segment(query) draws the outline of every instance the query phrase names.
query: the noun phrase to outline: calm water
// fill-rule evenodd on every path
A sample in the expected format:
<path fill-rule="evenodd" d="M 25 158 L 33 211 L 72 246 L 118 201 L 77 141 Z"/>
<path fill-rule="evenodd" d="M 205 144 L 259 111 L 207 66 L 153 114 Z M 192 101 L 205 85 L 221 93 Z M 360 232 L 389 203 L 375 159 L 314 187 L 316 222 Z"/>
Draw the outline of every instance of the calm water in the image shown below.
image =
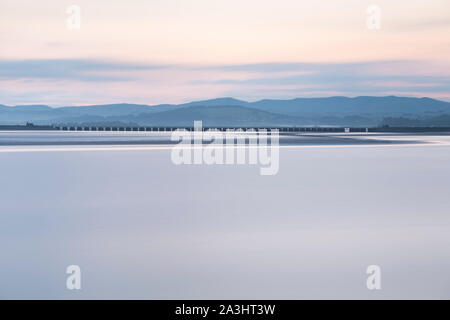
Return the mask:
<path fill-rule="evenodd" d="M 353 146 L 283 147 L 280 152 L 280 170 L 276 176 L 260 176 L 258 165 L 229 166 L 175 166 L 170 159 L 170 149 L 65 151 L 46 151 L 0 152 L 1 175 L 0 200 L 0 298 L 145 298 L 149 299 L 244 298 L 252 299 L 341 298 L 450 298 L 450 145 Z M 73 263 L 82 268 L 82 291 L 68 291 L 65 286 L 65 268 Z M 380 265 L 382 272 L 382 291 L 369 291 L 366 287 L 366 267 L 373 264 Z M 410 139 L 449 141 L 448 137 L 406 137 Z"/>

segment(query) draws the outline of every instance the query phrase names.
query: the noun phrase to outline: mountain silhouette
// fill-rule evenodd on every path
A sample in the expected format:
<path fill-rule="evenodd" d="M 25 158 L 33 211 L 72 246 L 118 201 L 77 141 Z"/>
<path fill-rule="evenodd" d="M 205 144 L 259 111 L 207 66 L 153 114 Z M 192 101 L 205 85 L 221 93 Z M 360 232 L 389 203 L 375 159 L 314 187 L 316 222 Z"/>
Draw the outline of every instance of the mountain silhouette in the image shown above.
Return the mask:
<path fill-rule="evenodd" d="M 192 125 L 192 120 L 202 120 L 208 125 L 214 126 L 225 125 L 229 126 L 320 125 L 372 126 L 381 123 L 384 118 L 391 117 L 409 118 L 414 117 L 438 117 L 442 115 L 450 114 L 450 103 L 430 98 L 417 98 L 392 96 L 380 97 L 363 96 L 354 98 L 344 97 L 310 98 L 299 98 L 288 100 L 274 100 L 268 99 L 252 102 L 248 102 L 228 97 L 197 101 L 181 104 L 167 104 L 153 105 L 122 103 L 101 105 L 52 107 L 44 105 L 31 105 L 9 106 L 0 105 L 0 124 L 23 124 L 30 122 L 37 124 L 56 125 L 62 125 L 66 124 L 79 125 L 91 123 L 107 125 L 111 123 L 129 123 L 141 125 L 176 125 L 183 126 Z"/>

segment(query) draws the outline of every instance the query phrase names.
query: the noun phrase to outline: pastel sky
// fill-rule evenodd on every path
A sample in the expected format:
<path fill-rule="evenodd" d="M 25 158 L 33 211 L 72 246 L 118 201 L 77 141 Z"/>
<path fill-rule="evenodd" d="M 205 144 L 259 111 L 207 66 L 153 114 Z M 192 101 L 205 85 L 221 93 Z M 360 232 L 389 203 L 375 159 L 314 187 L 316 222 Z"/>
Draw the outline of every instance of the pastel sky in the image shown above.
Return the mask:
<path fill-rule="evenodd" d="M 47 104 L 55 106 L 129 102 L 150 104 L 187 102 L 193 100 L 229 96 L 252 101 L 267 98 L 379 95 L 424 96 L 450 101 L 450 0 L 307 0 L 129 0 L 125 1 L 113 0 L 0 0 L 0 104 Z M 77 5 L 81 10 L 80 29 L 69 29 L 66 24 L 70 15 L 66 11 L 70 5 Z M 381 29 L 369 29 L 367 7 L 377 4 L 381 13 Z"/>

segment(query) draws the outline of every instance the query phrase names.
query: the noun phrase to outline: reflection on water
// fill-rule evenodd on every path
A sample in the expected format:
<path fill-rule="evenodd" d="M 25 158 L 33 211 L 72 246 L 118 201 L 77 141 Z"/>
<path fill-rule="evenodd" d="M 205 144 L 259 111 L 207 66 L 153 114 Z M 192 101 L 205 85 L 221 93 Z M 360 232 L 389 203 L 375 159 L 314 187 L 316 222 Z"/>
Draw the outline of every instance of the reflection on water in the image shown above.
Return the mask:
<path fill-rule="evenodd" d="M 171 140 L 171 132 L 85 132 L 81 131 L 77 132 L 63 131 L 0 131 L 0 152 L 7 146 L 95 146 L 104 145 L 109 146 L 114 145 L 127 146 L 131 145 L 146 146 L 155 146 L 172 145 L 178 142 Z M 421 141 L 415 136 L 401 136 L 397 134 L 343 134 L 335 133 L 331 134 L 309 133 L 279 133 L 279 143 L 282 145 L 292 146 L 331 145 L 361 145 L 402 144 L 417 143 Z M 252 136 L 255 133 L 245 132 L 239 132 L 238 135 Z M 232 136 L 233 133 L 226 133 Z"/>
<path fill-rule="evenodd" d="M 40 152 L 0 153 L 2 173 L 0 212 L 0 298 L 147 298 L 151 299 L 224 298 L 446 298 L 450 298 L 450 220 L 448 191 L 450 186 L 450 147 L 446 145 L 408 145 L 404 146 L 374 146 L 370 148 L 352 146 L 309 148 L 283 148 L 280 152 L 280 170 L 276 176 L 260 176 L 256 166 L 174 166 L 170 159 L 170 150 L 111 150 L 107 152 Z M 65 268 L 72 264 L 80 265 L 82 272 L 82 291 L 67 291 Z M 382 291 L 369 291 L 366 287 L 366 267 L 374 263 L 382 268 Z M 418 137 L 425 141 L 442 141 L 442 137 Z"/>

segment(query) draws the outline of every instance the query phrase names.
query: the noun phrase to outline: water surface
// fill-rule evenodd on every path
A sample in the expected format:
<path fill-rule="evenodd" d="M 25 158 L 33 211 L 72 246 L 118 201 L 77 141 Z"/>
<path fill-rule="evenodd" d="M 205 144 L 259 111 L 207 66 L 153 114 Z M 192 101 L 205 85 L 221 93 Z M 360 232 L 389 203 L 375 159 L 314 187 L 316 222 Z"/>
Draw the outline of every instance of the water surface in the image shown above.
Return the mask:
<path fill-rule="evenodd" d="M 0 152 L 2 179 L 0 187 L 0 297 L 35 299 L 64 298 L 213 299 L 386 298 L 450 298 L 450 197 L 450 148 L 445 136 L 409 136 L 402 139 L 429 143 L 401 145 L 330 145 L 286 147 L 280 149 L 280 170 L 276 176 L 260 176 L 258 165 L 227 166 L 187 165 L 175 166 L 170 159 L 170 148 L 125 149 L 115 148 L 98 150 L 68 151 L 25 149 L 20 152 Z M 68 291 L 65 286 L 65 268 L 73 263 L 82 268 L 82 291 Z M 382 291 L 369 291 L 366 287 L 366 267 L 374 263 L 382 268 Z"/>

